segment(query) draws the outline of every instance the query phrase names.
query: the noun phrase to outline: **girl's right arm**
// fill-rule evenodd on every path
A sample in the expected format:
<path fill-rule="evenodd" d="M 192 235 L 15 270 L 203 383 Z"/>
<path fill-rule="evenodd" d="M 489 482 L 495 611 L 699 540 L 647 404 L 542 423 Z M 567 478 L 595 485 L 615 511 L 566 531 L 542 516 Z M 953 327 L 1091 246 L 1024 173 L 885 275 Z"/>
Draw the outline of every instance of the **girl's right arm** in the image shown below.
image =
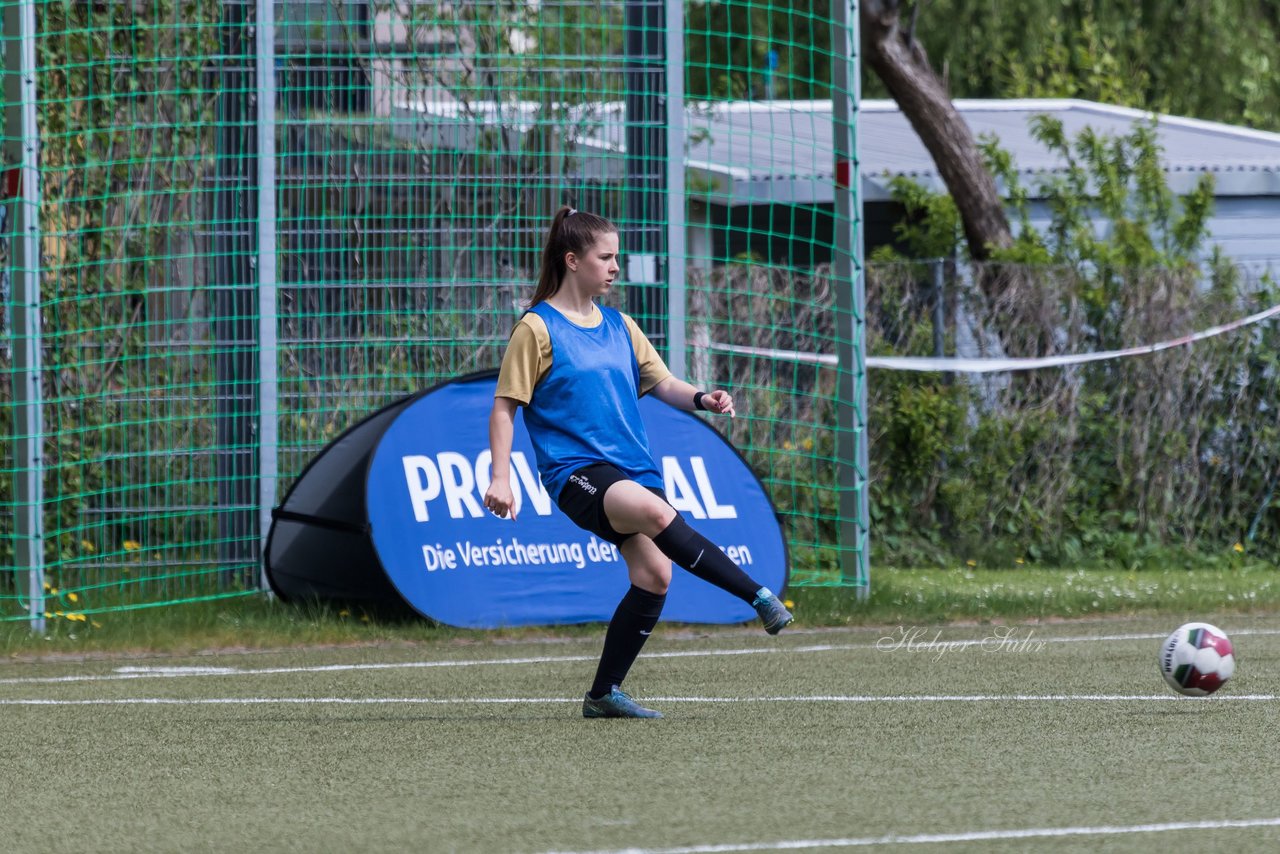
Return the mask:
<path fill-rule="evenodd" d="M 509 512 L 515 522 L 514 498 L 510 483 L 510 460 L 514 430 L 514 416 L 519 403 L 510 397 L 495 397 L 489 421 L 489 435 L 491 458 L 491 482 L 484 496 L 484 506 L 499 517 L 504 519 Z"/>

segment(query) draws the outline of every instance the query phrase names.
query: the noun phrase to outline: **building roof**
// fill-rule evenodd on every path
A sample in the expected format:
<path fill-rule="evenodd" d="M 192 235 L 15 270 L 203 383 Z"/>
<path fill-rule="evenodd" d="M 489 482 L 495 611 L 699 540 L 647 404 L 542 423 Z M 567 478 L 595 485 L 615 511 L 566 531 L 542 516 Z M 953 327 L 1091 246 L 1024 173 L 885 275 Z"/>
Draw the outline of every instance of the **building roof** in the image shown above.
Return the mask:
<path fill-rule="evenodd" d="M 1087 127 L 1112 137 L 1126 134 L 1134 124 L 1154 117 L 1171 190 L 1180 195 L 1191 191 L 1203 173 L 1213 173 L 1217 196 L 1280 196 L 1280 134 L 1073 99 L 963 100 L 953 101 L 977 138 L 992 133 L 1010 153 L 1028 191 L 1035 197 L 1036 175 L 1064 171 L 1066 164 L 1031 136 L 1030 119 L 1048 113 L 1061 121 L 1069 139 Z M 687 148 L 686 167 L 689 180 L 708 192 L 710 201 L 733 206 L 769 203 L 815 204 L 832 202 L 834 177 L 830 100 L 729 102 L 692 105 L 686 109 Z M 890 177 L 907 176 L 940 191 L 946 189 L 929 154 L 893 100 L 865 100 L 860 104 L 856 129 L 863 202 L 888 201 Z M 435 97 L 397 105 L 398 115 L 416 117 L 436 144 L 466 147 L 475 133 L 475 120 L 524 133 L 537 122 L 540 105 L 533 101 L 501 106 L 492 102 L 467 104 L 465 111 L 450 98 Z M 625 144 L 623 104 L 604 102 L 567 108 L 578 117 L 571 118 L 580 174 L 605 180 L 621 180 Z"/>
<path fill-rule="evenodd" d="M 739 204 L 749 198 L 817 202 L 830 200 L 833 175 L 830 101 L 736 103 L 702 117 L 690 116 L 689 127 L 703 127 L 708 138 L 690 148 L 688 167 L 714 181 Z M 1214 173 L 1217 196 L 1280 195 L 1280 135 L 1214 122 L 1159 115 L 1156 128 L 1171 189 L 1178 194 L 1189 192 L 1203 173 Z M 1110 136 L 1126 134 L 1135 123 L 1153 117 L 1143 111 L 1080 100 L 1025 100 L 958 100 L 953 102 L 977 138 L 992 133 L 1011 155 L 1027 189 L 1035 192 L 1035 175 L 1064 171 L 1066 164 L 1031 136 L 1030 119 L 1037 114 L 1049 114 L 1060 120 L 1069 139 L 1088 127 Z M 866 100 L 861 103 L 856 132 L 864 201 L 887 201 L 889 178 L 905 175 L 938 190 L 946 189 L 924 145 L 894 101 Z"/>

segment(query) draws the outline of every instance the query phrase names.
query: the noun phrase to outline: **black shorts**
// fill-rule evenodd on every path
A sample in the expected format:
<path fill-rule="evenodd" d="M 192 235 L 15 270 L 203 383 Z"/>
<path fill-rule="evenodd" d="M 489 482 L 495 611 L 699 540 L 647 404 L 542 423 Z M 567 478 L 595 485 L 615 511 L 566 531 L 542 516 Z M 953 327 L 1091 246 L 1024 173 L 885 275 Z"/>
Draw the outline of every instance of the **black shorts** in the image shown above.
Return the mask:
<path fill-rule="evenodd" d="M 617 546 L 621 546 L 633 533 L 620 533 L 611 526 L 605 512 L 603 498 L 607 489 L 615 483 L 632 479 L 609 463 L 596 463 L 577 469 L 569 478 L 558 497 L 557 504 L 564 514 L 578 526 Z M 655 487 L 645 487 L 664 501 L 667 501 L 664 490 Z"/>

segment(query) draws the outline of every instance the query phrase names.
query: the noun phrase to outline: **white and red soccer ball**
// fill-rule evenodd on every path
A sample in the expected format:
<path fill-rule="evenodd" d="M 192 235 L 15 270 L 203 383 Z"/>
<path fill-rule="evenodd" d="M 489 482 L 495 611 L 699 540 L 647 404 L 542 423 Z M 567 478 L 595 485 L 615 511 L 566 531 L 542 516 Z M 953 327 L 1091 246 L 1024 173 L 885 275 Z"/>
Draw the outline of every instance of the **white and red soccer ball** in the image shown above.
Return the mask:
<path fill-rule="evenodd" d="M 1191 622 L 1178 627 L 1165 641 L 1160 650 L 1159 664 L 1162 675 L 1171 688 L 1178 693 L 1191 696 L 1205 696 L 1217 690 L 1232 676 L 1235 666 L 1234 652 L 1231 641 L 1224 632 L 1212 625 L 1200 622 Z"/>

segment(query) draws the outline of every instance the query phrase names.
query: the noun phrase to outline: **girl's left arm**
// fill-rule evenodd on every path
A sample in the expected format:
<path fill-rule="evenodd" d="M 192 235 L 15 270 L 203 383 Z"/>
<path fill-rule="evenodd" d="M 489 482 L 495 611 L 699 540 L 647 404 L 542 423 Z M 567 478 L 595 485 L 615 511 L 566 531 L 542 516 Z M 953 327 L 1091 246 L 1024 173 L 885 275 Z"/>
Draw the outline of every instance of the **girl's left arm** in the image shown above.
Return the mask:
<path fill-rule="evenodd" d="M 664 402 L 677 408 L 688 411 L 703 410 L 732 417 L 736 415 L 733 399 L 727 391 L 719 389 L 700 394 L 699 390 L 687 383 L 670 375 L 652 388 L 651 393 Z M 700 407 L 695 405 L 695 399 L 699 399 Z"/>

